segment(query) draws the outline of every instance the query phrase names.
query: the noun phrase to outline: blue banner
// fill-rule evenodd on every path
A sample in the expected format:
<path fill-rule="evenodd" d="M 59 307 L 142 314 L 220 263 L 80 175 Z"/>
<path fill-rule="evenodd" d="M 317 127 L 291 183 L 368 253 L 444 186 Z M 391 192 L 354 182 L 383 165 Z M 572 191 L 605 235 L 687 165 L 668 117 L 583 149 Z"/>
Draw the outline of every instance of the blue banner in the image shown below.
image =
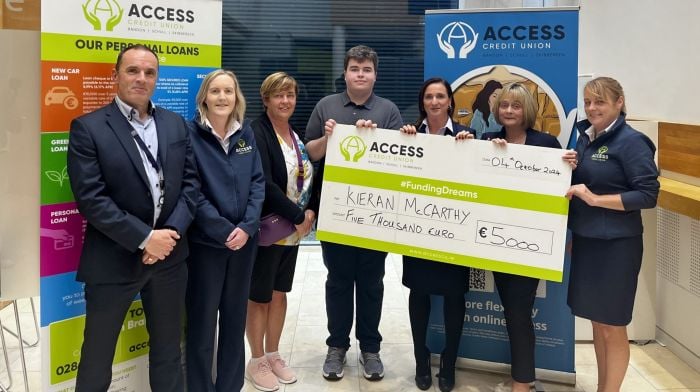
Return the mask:
<path fill-rule="evenodd" d="M 532 93 L 538 105 L 537 118 L 534 128 L 555 135 L 563 146 L 570 145 L 576 116 L 577 94 L 578 36 L 578 8 L 532 9 L 427 12 L 425 19 L 425 55 L 424 78 L 441 77 L 450 82 L 454 91 L 455 107 L 453 120 L 477 130 L 478 136 L 485 132 L 498 131 L 501 127 L 491 115 L 491 105 L 495 96 L 505 84 L 516 82 L 525 85 Z M 502 307 L 491 272 L 473 269 L 470 281 L 470 291 L 465 297 L 467 309 L 459 353 L 463 364 L 486 369 L 503 369 L 510 361 L 509 344 Z M 574 319 L 566 303 L 569 259 L 566 252 L 564 284 L 540 281 L 533 311 L 536 339 L 536 365 L 538 379 L 575 383 L 574 364 Z M 443 319 L 441 298 L 434 296 L 427 342 L 433 353 L 440 353 L 444 344 Z"/>
<path fill-rule="evenodd" d="M 480 133 L 486 130 L 500 130 L 500 126 L 489 120 L 488 99 L 491 93 L 504 84 L 517 81 L 523 83 L 536 95 L 539 107 L 535 129 L 556 135 L 563 146 L 568 145 L 575 118 L 577 85 L 578 45 L 578 10 L 537 10 L 524 10 L 493 12 L 464 12 L 430 13 L 426 15 L 424 77 L 441 76 L 452 83 L 456 101 L 455 120 L 464 125 L 473 127 Z"/>

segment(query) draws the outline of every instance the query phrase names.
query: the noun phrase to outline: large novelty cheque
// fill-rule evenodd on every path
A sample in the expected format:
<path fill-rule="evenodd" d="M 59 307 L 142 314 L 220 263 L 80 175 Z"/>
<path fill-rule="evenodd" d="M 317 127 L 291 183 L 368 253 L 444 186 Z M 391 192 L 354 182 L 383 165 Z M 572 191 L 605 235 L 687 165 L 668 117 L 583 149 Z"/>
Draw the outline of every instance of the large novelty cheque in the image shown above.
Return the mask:
<path fill-rule="evenodd" d="M 328 141 L 317 235 L 320 240 L 413 256 L 431 260 L 557 281 L 562 281 L 568 207 L 568 201 L 564 196 L 570 184 L 571 170 L 562 159 L 562 150 L 511 144 L 504 147 L 485 141 L 430 136 L 422 134 L 407 135 L 391 130 L 358 130 L 353 126 L 338 124 Z"/>

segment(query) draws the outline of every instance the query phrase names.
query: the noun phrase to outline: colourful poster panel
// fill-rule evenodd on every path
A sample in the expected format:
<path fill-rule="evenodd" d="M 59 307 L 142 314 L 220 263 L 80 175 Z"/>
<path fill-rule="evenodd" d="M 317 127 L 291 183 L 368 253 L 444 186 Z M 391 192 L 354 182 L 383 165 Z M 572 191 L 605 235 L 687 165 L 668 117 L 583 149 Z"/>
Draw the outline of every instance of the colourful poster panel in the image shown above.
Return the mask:
<path fill-rule="evenodd" d="M 42 353 L 44 391 L 73 390 L 82 341 L 85 307 L 83 284 L 75 280 L 86 224 L 79 212 L 71 191 L 66 166 L 70 124 L 74 118 L 93 111 L 111 102 L 116 92 L 113 80 L 113 69 L 119 50 L 137 43 L 147 45 L 159 56 L 159 77 L 153 99 L 156 105 L 172 110 L 191 120 L 194 114 L 194 99 L 202 78 L 211 70 L 221 65 L 221 26 L 222 2 L 207 0 L 144 1 L 104 0 L 80 0 L 54 1 L 45 0 L 32 7 L 24 2 L 24 15 L 38 14 L 41 3 L 41 178 L 40 245 Z M 137 392 L 148 391 L 148 337 L 140 301 L 136 300 L 126 315 L 114 358 L 112 389 Z M 5 26 L 31 26 L 31 18 L 8 14 L 6 7 L 3 19 Z"/>
<path fill-rule="evenodd" d="M 504 85 L 514 82 L 522 83 L 534 94 L 538 107 L 535 128 L 555 135 L 563 146 L 569 145 L 576 114 L 577 67 L 578 59 L 578 8 L 558 8 L 554 9 L 532 8 L 533 9 L 456 11 L 430 11 L 426 14 L 424 75 L 426 79 L 435 76 L 443 77 L 452 84 L 456 103 L 453 120 L 477 130 L 478 135 L 502 129 L 490 113 L 493 99 Z M 510 363 L 509 344 L 502 307 L 491 272 L 472 269 L 469 292 L 465 297 L 467 309 L 459 354 L 466 366 L 488 369 L 502 368 L 503 363 Z M 568 273 L 568 251 L 565 257 L 564 283 L 540 281 L 532 317 L 536 336 L 536 363 L 538 378 L 574 383 L 574 319 L 566 304 Z M 439 354 L 444 343 L 442 306 L 439 298 L 434 297 L 428 338 L 431 351 Z"/>

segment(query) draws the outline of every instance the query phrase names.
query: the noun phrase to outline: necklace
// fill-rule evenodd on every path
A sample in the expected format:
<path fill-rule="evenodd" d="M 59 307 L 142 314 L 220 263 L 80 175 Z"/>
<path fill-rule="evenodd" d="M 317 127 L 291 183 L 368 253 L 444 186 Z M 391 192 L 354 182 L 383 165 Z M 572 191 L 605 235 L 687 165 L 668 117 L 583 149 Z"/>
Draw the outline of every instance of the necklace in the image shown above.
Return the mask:
<path fill-rule="evenodd" d="M 524 134 L 522 135 L 517 137 L 513 137 L 509 138 L 510 137 L 506 136 L 506 140 L 508 143 L 515 144 L 524 144 L 526 140 L 526 134 Z"/>

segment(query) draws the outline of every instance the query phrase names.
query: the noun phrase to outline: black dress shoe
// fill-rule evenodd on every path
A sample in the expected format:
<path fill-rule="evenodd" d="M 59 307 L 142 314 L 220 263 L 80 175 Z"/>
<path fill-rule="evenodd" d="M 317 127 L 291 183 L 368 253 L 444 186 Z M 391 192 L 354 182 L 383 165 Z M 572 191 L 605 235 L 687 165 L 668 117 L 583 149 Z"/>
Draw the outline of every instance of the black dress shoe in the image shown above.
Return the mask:
<path fill-rule="evenodd" d="M 422 353 L 416 353 L 416 363 L 415 382 L 417 387 L 421 390 L 428 390 L 432 386 L 431 365 L 431 359 L 430 352 L 426 346 Z"/>
<path fill-rule="evenodd" d="M 416 375 L 415 378 L 415 382 L 417 387 L 421 390 L 428 390 L 432 385 L 432 378 L 430 374 L 426 374 L 428 375 Z"/>
<path fill-rule="evenodd" d="M 450 377 L 444 377 L 439 374 L 438 375 L 438 386 L 440 391 L 443 392 L 448 392 L 452 391 L 455 385 L 455 380 L 454 376 Z"/>
<path fill-rule="evenodd" d="M 447 392 L 452 391 L 455 385 L 455 359 L 449 359 L 445 357 L 444 352 L 440 358 L 440 370 L 437 375 L 438 379 L 438 387 L 441 392 Z"/>

